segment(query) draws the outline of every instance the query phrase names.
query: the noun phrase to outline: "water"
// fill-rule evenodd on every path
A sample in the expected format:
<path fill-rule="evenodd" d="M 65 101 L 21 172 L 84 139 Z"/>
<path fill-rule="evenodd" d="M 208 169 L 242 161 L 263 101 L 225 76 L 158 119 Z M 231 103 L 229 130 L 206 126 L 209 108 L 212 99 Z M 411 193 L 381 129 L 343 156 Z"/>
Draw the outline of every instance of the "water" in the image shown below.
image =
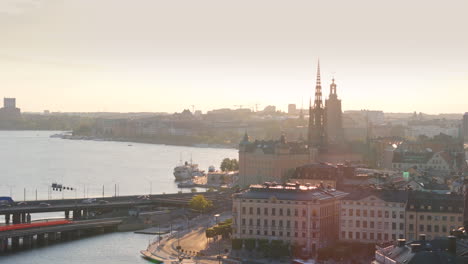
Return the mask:
<path fill-rule="evenodd" d="M 71 264 L 107 264 L 111 263 L 118 264 L 120 263 L 125 264 L 151 263 L 146 260 L 142 259 L 139 252 L 147 247 L 149 241 L 154 236 L 137 234 L 129 232 L 123 233 L 114 233 L 108 234 L 55 244 L 45 247 L 38 248 L 9 255 L 0 256 L 0 263 L 5 264 L 60 264 L 64 263 Z"/>
<path fill-rule="evenodd" d="M 200 169 L 207 170 L 210 165 L 219 166 L 223 158 L 238 158 L 237 149 L 201 148 L 120 142 L 69 140 L 48 137 L 56 132 L 44 131 L 0 131 L 0 196 L 12 196 L 14 200 L 23 201 L 25 194 L 27 200 L 36 200 L 36 189 L 38 199 L 47 199 L 50 195 L 52 199 L 92 197 L 102 197 L 103 187 L 105 196 L 113 196 L 116 192 L 116 185 L 119 195 L 170 193 L 175 193 L 179 191 L 173 177 L 173 168 L 179 164 L 180 157 L 189 162 L 192 155 L 193 162 L 199 164 Z M 55 182 L 74 188 L 74 191 L 49 191 L 49 186 Z"/>
<path fill-rule="evenodd" d="M 50 194 L 53 199 L 69 198 L 96 197 L 102 196 L 102 185 L 106 196 L 114 196 L 116 183 L 120 195 L 159 193 L 175 193 L 179 191 L 172 175 L 173 168 L 179 163 L 180 155 L 187 161 L 192 156 L 194 163 L 198 163 L 201 169 L 207 170 L 210 165 L 218 167 L 224 157 L 237 158 L 237 150 L 231 149 L 201 148 L 117 142 L 66 140 L 48 137 L 56 132 L 17 131 L 0 131 L 0 196 L 8 196 L 12 194 L 13 199 L 20 201 L 24 200 L 24 190 L 26 190 L 26 200 L 35 200 L 37 191 L 38 199 L 47 199 Z M 0 264 L 40 264 L 122 263 L 149 263 L 140 257 L 139 251 L 146 247 L 151 236 L 128 232 L 108 234 L 15 253 L 14 255 L 0 256 Z M 76 189 L 76 191 L 50 192 L 49 187 L 54 181 Z M 59 217 L 64 214 L 50 213 L 48 214 L 32 214 L 33 219 Z M 0 222 L 4 220 L 2 216 Z"/>

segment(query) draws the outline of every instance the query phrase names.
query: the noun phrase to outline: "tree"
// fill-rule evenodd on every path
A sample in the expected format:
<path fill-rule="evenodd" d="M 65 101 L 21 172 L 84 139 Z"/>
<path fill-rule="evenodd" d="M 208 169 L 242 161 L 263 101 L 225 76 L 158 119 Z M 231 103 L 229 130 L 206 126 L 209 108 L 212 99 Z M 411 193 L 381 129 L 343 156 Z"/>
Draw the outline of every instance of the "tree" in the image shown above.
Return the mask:
<path fill-rule="evenodd" d="M 197 195 L 193 196 L 189 203 L 190 208 L 194 210 L 199 211 L 200 213 L 212 207 L 213 205 L 211 201 L 206 199 L 205 196 L 201 195 Z"/>
<path fill-rule="evenodd" d="M 220 166 L 220 168 L 223 172 L 228 171 L 234 171 L 239 170 L 239 165 L 237 159 L 234 159 L 224 158 Z"/>
<path fill-rule="evenodd" d="M 251 251 L 255 249 L 256 245 L 256 240 L 252 238 L 248 238 L 250 239 L 245 239 L 245 248 L 249 251 Z"/>
<path fill-rule="evenodd" d="M 238 250 L 242 249 L 243 240 L 241 239 L 232 239 L 232 249 L 234 250 Z"/>
<path fill-rule="evenodd" d="M 215 230 L 213 228 L 209 228 L 207 229 L 206 230 L 206 237 L 209 238 L 214 238 L 212 237 L 216 236 Z"/>

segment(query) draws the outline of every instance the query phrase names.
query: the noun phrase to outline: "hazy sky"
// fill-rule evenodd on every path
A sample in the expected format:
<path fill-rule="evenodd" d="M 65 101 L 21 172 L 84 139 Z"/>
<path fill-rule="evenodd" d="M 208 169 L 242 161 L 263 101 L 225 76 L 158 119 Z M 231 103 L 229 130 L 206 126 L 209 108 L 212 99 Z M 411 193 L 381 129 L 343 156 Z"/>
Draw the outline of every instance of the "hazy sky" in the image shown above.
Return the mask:
<path fill-rule="evenodd" d="M 317 59 L 321 61 L 324 94 L 328 97 L 330 80 L 334 74 L 338 87 L 338 95 L 343 101 L 343 109 L 377 109 L 387 111 L 420 111 L 428 113 L 468 111 L 468 1 L 396 0 L 392 1 L 366 0 L 340 1 L 208 0 L 0 0 L 0 97 L 17 97 L 18 105 L 25 111 L 137 111 L 179 111 L 192 105 L 202 110 L 240 105 L 251 107 L 257 102 L 261 108 L 271 103 L 285 110 L 288 103 L 307 104 L 314 91 Z"/>

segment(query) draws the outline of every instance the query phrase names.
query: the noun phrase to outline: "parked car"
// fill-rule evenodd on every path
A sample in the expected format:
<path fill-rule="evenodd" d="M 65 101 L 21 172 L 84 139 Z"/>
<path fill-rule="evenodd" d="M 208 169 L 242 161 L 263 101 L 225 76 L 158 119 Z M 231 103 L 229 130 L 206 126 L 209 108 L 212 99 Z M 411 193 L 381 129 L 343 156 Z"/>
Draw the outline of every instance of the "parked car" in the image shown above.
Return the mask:
<path fill-rule="evenodd" d="M 94 198 L 88 198 L 90 199 L 86 199 L 82 201 L 82 203 L 87 204 L 91 204 L 96 202 L 97 200 Z"/>

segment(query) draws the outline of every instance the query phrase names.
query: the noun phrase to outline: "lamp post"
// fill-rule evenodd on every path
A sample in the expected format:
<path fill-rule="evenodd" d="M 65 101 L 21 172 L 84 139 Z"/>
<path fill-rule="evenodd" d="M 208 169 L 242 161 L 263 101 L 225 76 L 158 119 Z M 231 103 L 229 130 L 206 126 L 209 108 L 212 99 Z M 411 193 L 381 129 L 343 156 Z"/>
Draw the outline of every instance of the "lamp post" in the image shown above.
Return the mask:
<path fill-rule="evenodd" d="M 219 241 L 217 241 L 218 257 L 217 255 L 218 263 L 220 264 L 221 262 L 221 257 L 220 248 Z M 214 215 L 215 219 L 216 225 L 218 224 L 218 219 L 220 216 L 220 214 L 216 214 Z"/>

